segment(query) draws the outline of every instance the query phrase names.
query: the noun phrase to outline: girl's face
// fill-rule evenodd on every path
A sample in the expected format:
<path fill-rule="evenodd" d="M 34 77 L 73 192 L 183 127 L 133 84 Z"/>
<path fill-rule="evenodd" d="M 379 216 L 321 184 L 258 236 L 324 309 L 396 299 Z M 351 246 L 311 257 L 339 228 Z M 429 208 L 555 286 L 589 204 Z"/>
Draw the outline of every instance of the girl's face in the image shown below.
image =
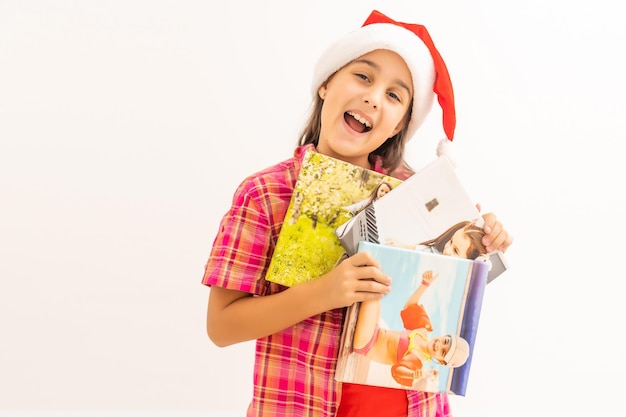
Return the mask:
<path fill-rule="evenodd" d="M 379 187 L 377 192 L 376 199 L 378 199 L 382 197 L 388 193 L 390 191 L 391 191 L 390 187 L 385 183 L 386 184 L 381 184 L 381 186 Z"/>
<path fill-rule="evenodd" d="M 402 129 L 408 121 L 404 119 L 412 103 L 413 92 L 411 74 L 404 60 L 394 52 L 380 49 L 370 52 L 348 64 L 333 75 L 326 84 L 319 89 L 320 96 L 324 101 L 321 112 L 321 130 L 317 150 L 321 153 L 367 168 L 371 168 L 368 159 L 369 154 Z"/>
<path fill-rule="evenodd" d="M 440 363 L 445 363 L 444 359 L 450 349 L 451 343 L 451 338 L 449 335 L 434 337 L 428 344 L 428 352 L 432 358 L 437 360 Z"/>
<path fill-rule="evenodd" d="M 467 258 L 467 254 L 469 249 L 471 245 L 471 241 L 469 237 L 464 233 L 464 229 L 458 229 L 454 234 L 450 240 L 445 245 L 443 250 L 443 254 L 445 255 L 463 258 Z"/>

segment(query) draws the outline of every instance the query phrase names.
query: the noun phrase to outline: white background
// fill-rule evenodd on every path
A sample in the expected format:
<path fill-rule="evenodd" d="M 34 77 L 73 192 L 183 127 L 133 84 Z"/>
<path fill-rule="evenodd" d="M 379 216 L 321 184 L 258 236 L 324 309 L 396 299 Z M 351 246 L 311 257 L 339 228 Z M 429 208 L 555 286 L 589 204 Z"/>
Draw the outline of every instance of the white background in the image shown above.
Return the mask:
<path fill-rule="evenodd" d="M 205 336 L 206 287 L 199 284 L 216 229 L 235 188 L 245 175 L 291 156 L 310 103 L 309 82 L 316 57 L 332 39 L 359 26 L 374 7 L 398 20 L 425 24 L 448 65 L 456 92 L 458 119 L 455 145 L 461 176 L 484 211 L 494 211 L 516 239 L 508 254 L 510 269 L 487 288 L 467 396 L 452 398 L 454 416 L 623 416 L 624 358 L 623 244 L 625 207 L 623 150 L 626 126 L 624 46 L 626 35 L 618 1 L 585 1 L 340 1 L 54 1 L 0 0 L 0 416 L 14 416 L 107 415 L 243 415 L 251 393 L 252 342 L 219 350 Z M 442 133 L 438 108 L 411 144 L 409 158 L 416 169 L 432 159 Z"/>

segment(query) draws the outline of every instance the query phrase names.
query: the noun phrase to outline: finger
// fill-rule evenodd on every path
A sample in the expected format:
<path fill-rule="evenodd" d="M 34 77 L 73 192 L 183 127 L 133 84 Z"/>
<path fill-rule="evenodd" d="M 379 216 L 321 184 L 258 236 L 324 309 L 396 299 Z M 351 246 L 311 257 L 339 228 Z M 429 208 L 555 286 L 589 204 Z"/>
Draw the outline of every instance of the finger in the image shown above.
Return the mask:
<path fill-rule="evenodd" d="M 358 293 L 368 293 L 381 295 L 381 296 L 390 292 L 390 286 L 386 285 L 374 280 L 360 280 L 356 287 L 355 291 Z"/>
<path fill-rule="evenodd" d="M 485 221 L 483 228 L 485 233 L 483 237 L 482 241 L 485 246 L 489 246 L 497 237 L 501 233 L 503 229 L 502 224 L 498 221 L 494 215 L 490 214 L 483 217 Z"/>
<path fill-rule="evenodd" d="M 384 294 L 379 293 L 365 292 L 360 292 L 355 294 L 354 301 L 355 302 L 375 301 L 383 298 Z"/>
<path fill-rule="evenodd" d="M 493 226 L 494 226 L 497 221 L 497 220 L 496 216 L 492 213 L 487 213 L 482 216 L 484 222 L 484 226 L 483 227 L 485 231 L 485 234 L 489 234 L 492 233 Z"/>
<path fill-rule="evenodd" d="M 378 262 L 369 254 L 364 252 L 362 253 L 358 253 L 352 256 L 338 265 L 337 270 L 338 276 L 342 276 L 348 281 L 353 283 L 349 285 L 355 285 L 354 282 L 361 280 L 368 280 L 380 282 L 382 284 L 389 285 L 392 279 L 382 271 Z"/>
<path fill-rule="evenodd" d="M 384 273 L 380 268 L 373 266 L 362 266 L 357 268 L 355 275 L 358 280 L 366 282 L 375 282 L 388 287 L 391 283 L 391 277 Z"/>
<path fill-rule="evenodd" d="M 502 251 L 502 252 L 506 252 L 506 251 L 510 246 L 513 242 L 514 239 L 513 238 L 510 234 L 505 241 L 498 249 Z"/>
<path fill-rule="evenodd" d="M 507 231 L 503 230 L 500 224 L 496 224 L 494 227 L 494 231 L 489 235 L 487 236 L 488 242 L 485 246 L 488 251 L 491 252 L 499 248 L 504 245 L 507 240 L 509 236 Z"/>
<path fill-rule="evenodd" d="M 361 266 L 374 266 L 380 269 L 380 265 L 373 255 L 366 251 L 362 252 L 359 252 L 349 258 L 351 261 L 351 265 L 358 267 Z"/>

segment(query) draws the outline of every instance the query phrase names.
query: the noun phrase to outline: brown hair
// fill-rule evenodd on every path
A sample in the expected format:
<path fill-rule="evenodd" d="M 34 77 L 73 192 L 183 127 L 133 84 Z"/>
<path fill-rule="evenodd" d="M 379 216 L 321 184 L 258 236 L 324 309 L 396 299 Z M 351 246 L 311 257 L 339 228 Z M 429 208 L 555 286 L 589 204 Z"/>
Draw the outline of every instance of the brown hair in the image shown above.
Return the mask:
<path fill-rule="evenodd" d="M 407 131 L 408 121 L 411 117 L 411 109 L 409 109 L 406 118 L 406 123 L 402 130 L 392 137 L 387 139 L 383 144 L 369 155 L 369 161 L 373 166 L 377 155 L 381 158 L 383 168 L 385 168 L 390 175 L 401 179 L 405 179 L 414 173 L 414 172 L 404 159 L 404 152 L 407 139 L 405 136 Z M 317 94 L 312 105 L 312 111 L 306 124 L 300 135 L 299 145 L 314 144 L 317 148 L 321 127 L 321 113 L 323 101 Z"/>
<path fill-rule="evenodd" d="M 484 230 L 473 223 L 469 221 L 464 221 L 458 223 L 447 230 L 438 237 L 421 243 L 419 244 L 434 247 L 438 250 L 437 251 L 442 252 L 446 244 L 458 230 L 463 229 L 464 233 L 470 240 L 470 245 L 467 251 L 466 256 L 467 259 L 475 259 L 479 256 L 487 253 L 486 249 L 482 242 L 482 238 L 484 235 Z"/>
<path fill-rule="evenodd" d="M 381 187 L 386 186 L 390 189 L 388 190 L 393 190 L 393 186 L 390 182 L 383 180 L 375 187 L 375 188 L 370 194 L 364 207 L 366 207 L 374 203 L 378 198 L 378 193 Z"/>

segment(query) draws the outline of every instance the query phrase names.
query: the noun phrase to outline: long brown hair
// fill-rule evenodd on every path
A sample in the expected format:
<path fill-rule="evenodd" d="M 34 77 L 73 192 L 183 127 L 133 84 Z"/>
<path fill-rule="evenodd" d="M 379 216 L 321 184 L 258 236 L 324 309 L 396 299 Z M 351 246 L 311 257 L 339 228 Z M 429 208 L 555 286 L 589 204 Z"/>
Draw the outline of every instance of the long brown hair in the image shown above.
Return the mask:
<path fill-rule="evenodd" d="M 414 173 L 413 169 L 407 163 L 404 158 L 405 145 L 407 140 L 406 136 L 407 126 L 411 116 L 411 109 L 408 110 L 405 126 L 402 130 L 392 137 L 387 139 L 384 143 L 369 155 L 369 162 L 373 166 L 377 155 L 381 158 L 383 167 L 390 175 L 401 179 L 405 179 Z M 313 144 L 317 147 L 321 130 L 321 113 L 323 101 L 317 94 L 312 104 L 312 109 L 307 122 L 300 135 L 299 145 Z"/>
<path fill-rule="evenodd" d="M 484 230 L 473 223 L 469 221 L 462 221 L 451 227 L 438 237 L 421 243 L 420 245 L 435 247 L 438 252 L 442 253 L 447 242 L 451 240 L 453 235 L 460 229 L 464 229 L 464 234 L 469 238 L 471 242 L 466 254 L 466 259 L 475 259 L 479 256 L 487 253 L 486 249 L 482 242 L 482 238 L 484 235 Z"/>

